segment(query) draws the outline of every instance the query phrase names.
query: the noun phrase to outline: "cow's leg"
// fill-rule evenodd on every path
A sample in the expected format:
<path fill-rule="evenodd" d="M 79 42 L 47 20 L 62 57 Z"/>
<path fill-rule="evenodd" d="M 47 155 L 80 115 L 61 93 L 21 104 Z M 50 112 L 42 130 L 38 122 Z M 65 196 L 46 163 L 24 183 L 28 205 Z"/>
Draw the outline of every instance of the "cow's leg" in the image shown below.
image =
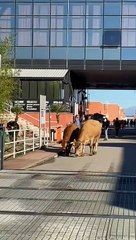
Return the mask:
<path fill-rule="evenodd" d="M 73 143 L 68 143 L 66 149 L 66 155 L 69 156 Z"/>
<path fill-rule="evenodd" d="M 93 154 L 96 154 L 97 153 L 98 145 L 98 139 L 97 137 L 94 141 L 93 152 Z"/>
<path fill-rule="evenodd" d="M 91 139 L 90 142 L 90 154 L 89 154 L 91 157 L 94 153 L 94 148 L 93 150 L 94 146 L 93 145 L 94 139 Z"/>

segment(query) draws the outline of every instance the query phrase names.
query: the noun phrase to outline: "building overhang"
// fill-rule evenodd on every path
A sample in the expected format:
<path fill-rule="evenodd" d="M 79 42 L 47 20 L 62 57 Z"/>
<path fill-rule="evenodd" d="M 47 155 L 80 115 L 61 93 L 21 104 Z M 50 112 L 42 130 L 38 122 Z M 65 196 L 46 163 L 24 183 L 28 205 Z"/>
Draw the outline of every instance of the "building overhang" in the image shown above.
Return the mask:
<path fill-rule="evenodd" d="M 136 70 L 71 70 L 70 73 L 72 85 L 74 89 L 98 89 L 120 90 L 135 90 L 136 88 Z"/>
<path fill-rule="evenodd" d="M 31 79 L 38 78 L 55 79 L 63 79 L 66 75 L 68 72 L 68 70 L 66 69 L 17 69 L 17 75 L 15 72 L 14 77 L 23 78 L 33 78 Z M 13 71 L 15 71 L 14 69 Z"/>

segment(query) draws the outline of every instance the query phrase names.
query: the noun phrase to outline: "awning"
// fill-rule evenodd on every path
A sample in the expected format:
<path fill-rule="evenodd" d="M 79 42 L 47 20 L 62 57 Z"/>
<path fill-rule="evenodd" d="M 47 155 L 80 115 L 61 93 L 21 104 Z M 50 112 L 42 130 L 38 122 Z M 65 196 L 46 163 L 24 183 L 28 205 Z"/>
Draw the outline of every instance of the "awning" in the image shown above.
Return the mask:
<path fill-rule="evenodd" d="M 19 73 L 16 75 L 15 73 L 15 77 L 22 78 L 57 78 L 55 79 L 60 78 L 64 78 L 68 71 L 67 69 L 19 69 Z"/>

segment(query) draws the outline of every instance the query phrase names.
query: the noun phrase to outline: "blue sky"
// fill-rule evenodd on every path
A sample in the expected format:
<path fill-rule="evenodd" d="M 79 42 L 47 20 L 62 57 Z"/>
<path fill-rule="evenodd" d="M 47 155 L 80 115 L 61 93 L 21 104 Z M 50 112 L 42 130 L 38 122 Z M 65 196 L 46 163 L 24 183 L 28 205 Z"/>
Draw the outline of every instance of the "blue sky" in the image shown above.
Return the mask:
<path fill-rule="evenodd" d="M 89 101 L 96 102 L 100 102 L 109 104 L 112 103 L 117 104 L 122 108 L 127 108 L 131 107 L 136 106 L 136 91 L 134 90 L 88 90 L 88 97 Z"/>

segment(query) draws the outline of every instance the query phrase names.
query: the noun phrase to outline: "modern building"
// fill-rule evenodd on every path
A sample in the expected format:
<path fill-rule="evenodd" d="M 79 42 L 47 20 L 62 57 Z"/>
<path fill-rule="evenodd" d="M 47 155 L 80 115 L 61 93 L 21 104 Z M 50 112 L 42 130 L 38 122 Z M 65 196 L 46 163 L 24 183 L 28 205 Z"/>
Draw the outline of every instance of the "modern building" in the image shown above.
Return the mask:
<path fill-rule="evenodd" d="M 135 69 L 136 63 L 136 0 L 0 0 L 0 39 L 9 36 L 15 36 L 14 48 L 16 53 L 12 56 L 14 67 L 22 69 L 20 76 L 22 91 L 19 97 L 25 99 L 37 99 L 41 93 L 47 95 L 47 100 L 55 100 L 60 99 L 66 101 L 72 100 L 73 101 L 77 100 L 82 101 L 85 97 L 83 89 L 136 89 L 136 73 Z"/>

